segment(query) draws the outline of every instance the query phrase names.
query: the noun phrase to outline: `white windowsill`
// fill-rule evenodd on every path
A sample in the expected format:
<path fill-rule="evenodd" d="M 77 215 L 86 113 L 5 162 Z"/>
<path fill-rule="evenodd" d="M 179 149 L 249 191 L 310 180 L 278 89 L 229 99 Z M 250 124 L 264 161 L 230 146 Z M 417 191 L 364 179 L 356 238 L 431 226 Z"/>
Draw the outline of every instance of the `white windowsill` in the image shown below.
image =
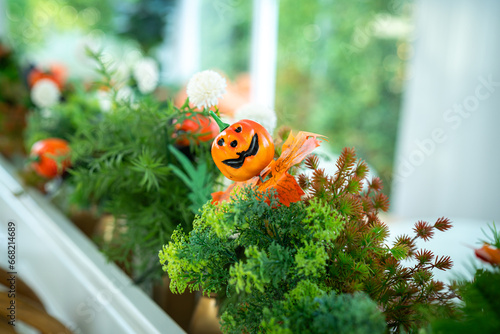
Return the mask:
<path fill-rule="evenodd" d="M 15 268 L 17 275 L 29 285 L 41 299 L 49 312 L 76 333 L 185 333 L 182 329 L 142 291 L 113 263 L 108 263 L 92 242 L 38 192 L 23 188 L 13 175 L 12 168 L 0 155 L 0 250 L 0 265 L 7 269 L 7 223 L 12 220 L 16 225 L 16 261 Z"/>

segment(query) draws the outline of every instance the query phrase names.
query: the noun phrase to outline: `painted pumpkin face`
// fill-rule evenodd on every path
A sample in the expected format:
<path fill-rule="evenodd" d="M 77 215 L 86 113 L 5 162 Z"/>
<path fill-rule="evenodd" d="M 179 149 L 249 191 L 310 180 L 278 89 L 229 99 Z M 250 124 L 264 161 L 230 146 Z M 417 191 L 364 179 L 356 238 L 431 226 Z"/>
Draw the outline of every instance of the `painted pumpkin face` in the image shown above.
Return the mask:
<path fill-rule="evenodd" d="M 224 129 L 214 140 L 212 144 L 211 152 L 214 162 L 222 173 L 228 178 L 234 181 L 244 181 L 256 176 L 273 160 L 274 154 L 274 145 L 272 137 L 265 128 L 258 123 L 250 120 L 241 120 Z"/>

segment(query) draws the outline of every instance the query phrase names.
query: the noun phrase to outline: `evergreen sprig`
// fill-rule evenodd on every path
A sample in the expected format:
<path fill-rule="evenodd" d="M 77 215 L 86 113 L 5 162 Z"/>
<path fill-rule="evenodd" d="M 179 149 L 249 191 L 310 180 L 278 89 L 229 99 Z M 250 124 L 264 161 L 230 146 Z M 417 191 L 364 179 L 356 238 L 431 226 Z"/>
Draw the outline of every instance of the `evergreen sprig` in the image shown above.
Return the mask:
<path fill-rule="evenodd" d="M 89 93 L 84 90 L 80 87 L 76 87 L 72 92 L 67 94 L 65 102 L 56 105 L 45 111 L 35 110 L 29 115 L 27 122 L 27 127 L 25 133 L 25 146 L 28 151 L 36 141 L 52 137 L 64 139 L 69 141 L 81 125 L 86 123 L 95 118 L 101 113 L 97 99 L 91 97 Z"/>
<path fill-rule="evenodd" d="M 202 193 L 193 193 L 199 189 L 185 185 L 186 179 L 179 176 L 183 166 L 179 161 L 179 153 L 168 149 L 174 144 L 172 137 L 173 129 L 171 120 L 181 112 L 171 105 L 164 106 L 143 104 L 139 111 L 127 105 L 123 105 L 115 112 L 101 115 L 100 119 L 81 127 L 71 141 L 77 165 L 71 172 L 76 188 L 74 199 L 80 203 L 88 201 L 99 204 L 103 211 L 126 220 L 125 228 L 117 230 L 117 234 L 111 242 L 115 251 L 109 255 L 137 253 L 142 254 L 135 269 L 139 274 L 152 265 L 151 259 L 147 254 L 153 253 L 166 242 L 177 225 L 181 225 L 186 231 L 190 230 L 194 214 L 209 197 L 209 190 L 214 184 L 216 170 L 211 160 L 208 148 L 201 154 L 192 157 L 193 161 L 205 175 Z"/>
<path fill-rule="evenodd" d="M 489 230 L 489 235 L 487 231 L 482 230 L 486 237 L 486 239 L 483 239 L 479 241 L 480 243 L 484 244 L 488 244 L 494 246 L 498 249 L 500 249 L 500 233 L 497 229 L 495 223 L 492 223 L 492 224 L 488 226 Z"/>
<path fill-rule="evenodd" d="M 170 102 L 162 102 L 149 95 L 137 94 L 132 101 L 119 100 L 112 92 L 110 111 L 98 113 L 80 121 L 70 140 L 72 152 L 73 167 L 70 173 L 75 189 L 71 200 L 81 205 L 97 205 L 101 212 L 114 216 L 111 234 L 101 240 L 101 246 L 111 260 L 121 261 L 134 275 L 142 280 L 160 277 L 162 272 L 153 255 L 171 236 L 178 226 L 185 231 L 191 231 L 194 215 L 209 198 L 219 174 L 211 158 L 209 143 L 193 143 L 189 146 L 176 148 L 174 123 L 185 118 L 187 112 L 195 112 L 188 107 L 177 108 Z M 110 65 L 105 63 L 100 55 L 88 51 L 98 65 L 98 71 L 103 75 L 103 83 L 114 92 L 112 75 L 109 71 Z"/>

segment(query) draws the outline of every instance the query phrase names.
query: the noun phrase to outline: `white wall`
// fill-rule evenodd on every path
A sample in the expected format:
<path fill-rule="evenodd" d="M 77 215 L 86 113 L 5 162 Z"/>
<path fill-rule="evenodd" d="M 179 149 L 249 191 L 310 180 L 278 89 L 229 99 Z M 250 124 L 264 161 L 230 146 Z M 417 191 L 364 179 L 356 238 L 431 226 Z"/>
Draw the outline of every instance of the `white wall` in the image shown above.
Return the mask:
<path fill-rule="evenodd" d="M 392 212 L 403 217 L 442 216 L 479 219 L 487 221 L 500 221 L 500 60 L 500 0 L 423 0 L 416 2 L 416 39 L 414 43 L 414 56 L 409 65 L 413 75 L 407 86 L 400 123 L 392 199 Z"/>

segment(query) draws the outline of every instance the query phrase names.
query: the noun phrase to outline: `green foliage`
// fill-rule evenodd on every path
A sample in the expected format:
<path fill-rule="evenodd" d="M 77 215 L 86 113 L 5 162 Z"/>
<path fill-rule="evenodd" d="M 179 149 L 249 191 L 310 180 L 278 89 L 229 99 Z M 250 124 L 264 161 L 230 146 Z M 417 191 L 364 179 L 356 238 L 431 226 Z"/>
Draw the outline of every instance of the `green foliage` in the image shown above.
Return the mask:
<path fill-rule="evenodd" d="M 76 29 L 87 33 L 93 30 L 98 29 L 102 31 L 107 31 L 111 30 L 112 26 L 111 18 L 116 15 L 112 5 L 113 0 L 60 0 L 56 1 L 34 0 L 6 0 L 6 9 L 9 13 L 8 17 L 9 39 L 13 46 L 18 50 L 23 50 L 31 48 L 41 45 L 55 32 L 67 31 Z"/>
<path fill-rule="evenodd" d="M 168 271 L 171 282 L 170 287 L 172 291 L 182 293 L 188 286 L 191 291 L 201 289 L 208 293 L 222 290 L 229 278 L 228 265 L 235 263 L 237 259 L 235 255 L 237 245 L 234 243 L 227 243 L 217 237 L 216 232 L 202 221 L 198 215 L 193 223 L 195 231 L 188 241 L 186 237 L 179 227 L 172 235 L 172 241 L 167 245 L 163 247 L 163 251 L 160 254 L 160 260 L 163 265 L 163 269 Z M 214 221 L 221 217 L 219 212 L 215 212 L 213 205 L 205 205 L 202 210 L 202 217 L 209 217 Z M 169 262 L 167 268 L 166 261 L 173 258 L 177 259 L 180 261 Z"/>
<path fill-rule="evenodd" d="M 174 148 L 174 120 L 182 120 L 188 110 L 175 108 L 171 102 L 160 102 L 151 95 L 136 95 L 132 102 L 117 99 L 115 88 L 109 80 L 110 75 L 99 56 L 93 54 L 103 75 L 103 84 L 110 86 L 111 109 L 107 112 L 100 112 L 80 120 L 74 134 L 70 138 L 73 165 L 70 181 L 75 186 L 72 200 L 82 206 L 97 205 L 101 212 L 115 216 L 111 237 L 103 238 L 101 246 L 110 259 L 122 262 L 141 280 L 160 277 L 161 271 L 153 255 L 164 243 L 170 240 L 171 235 L 178 226 L 185 231 L 191 231 L 194 215 L 209 198 L 218 172 L 210 156 L 209 143 L 202 143 L 196 146 Z"/>
<path fill-rule="evenodd" d="M 489 263 L 489 268 L 484 268 L 476 269 L 472 281 L 463 280 L 456 282 L 462 302 L 460 305 L 459 312 L 452 317 L 435 317 L 435 321 L 432 324 L 432 333 L 470 333 L 474 332 L 487 333 L 500 333 L 500 265 L 494 261 Z M 490 248 L 490 250 L 499 254 L 500 250 L 499 244 L 500 236 L 494 223 L 489 228 L 489 233 L 483 231 L 487 239 L 481 240 L 481 244 L 487 244 L 497 248 Z"/>
<path fill-rule="evenodd" d="M 484 244 L 488 244 L 494 246 L 498 249 L 500 249 L 500 233 L 497 229 L 495 223 L 492 223 L 489 227 L 490 236 L 487 232 L 483 231 L 487 239 L 481 240 L 480 239 L 480 243 Z"/>
<path fill-rule="evenodd" d="M 12 104 L 26 103 L 28 98 L 27 90 L 22 81 L 17 55 L 0 41 L 0 88 L 1 86 L 0 95 L 0 102 Z"/>
<path fill-rule="evenodd" d="M 369 334 L 384 333 L 386 328 L 384 318 L 376 303 L 371 300 L 366 294 L 361 293 L 336 295 L 333 291 L 327 294 L 309 281 L 304 280 L 300 282 L 296 288 L 285 295 L 285 298 L 270 309 L 266 308 L 263 313 L 262 329 L 267 333 L 350 333 Z"/>
<path fill-rule="evenodd" d="M 273 193 L 261 193 L 249 187 L 235 193 L 230 201 L 217 205 L 206 203 L 200 216 L 196 217 L 193 229 L 188 235 L 179 231 L 174 239 L 160 251 L 160 261 L 171 278 L 171 289 L 179 293 L 186 289 L 201 290 L 206 294 L 217 294 L 220 305 L 222 328 L 226 333 L 257 332 L 267 330 L 278 333 L 301 332 L 303 327 L 313 322 L 301 322 L 297 315 L 311 316 L 338 312 L 339 318 L 315 322 L 314 332 L 327 332 L 338 326 L 345 328 L 360 328 L 360 332 L 380 330 L 373 303 L 383 310 L 387 329 L 413 331 L 425 325 L 428 320 L 427 314 L 439 308 L 451 311 L 454 292 L 433 278 L 432 269 L 446 270 L 452 266 L 449 257 L 438 257 L 426 250 L 417 250 L 415 244 L 417 238 L 428 239 L 437 231 L 444 231 L 452 226 L 447 219 L 441 218 L 433 225 L 420 221 L 414 226 L 415 237 L 400 236 L 392 247 L 386 245 L 389 232 L 387 226 L 378 219 L 378 211 L 388 209 L 388 199 L 381 193 L 382 185 L 378 178 L 368 183 L 366 192 L 361 190 L 368 170 L 365 163 L 357 160 L 353 149 L 345 149 L 337 162 L 338 172 L 332 177 L 317 169 L 317 157 L 309 156 L 304 164 L 313 170 L 311 176 L 301 175 L 297 177 L 306 192 L 305 200 L 285 206 L 280 205 Z M 352 314 L 341 317 L 340 312 L 353 303 Z M 402 260 L 416 259 L 414 266 L 404 266 Z M 363 318 L 373 320 L 360 327 L 359 322 Z M 367 294 L 357 296 L 358 291 Z M 313 291 L 308 295 L 303 291 Z"/>
<path fill-rule="evenodd" d="M 500 332 L 500 271 L 498 268 L 493 271 L 481 269 L 476 271 L 473 281 L 469 282 L 462 282 L 459 289 L 463 302 L 460 311 L 460 317 L 448 318 L 436 320 L 432 325 L 433 333 L 471 333 L 475 332 L 486 333 L 496 333 Z"/>
<path fill-rule="evenodd" d="M 121 2 L 117 10 L 122 18 L 126 23 L 119 30 L 119 34 L 123 35 L 129 38 L 136 40 L 146 52 L 160 44 L 164 39 L 166 20 L 176 3 L 174 0 L 142 0 L 131 3 L 125 3 Z"/>
<path fill-rule="evenodd" d="M 332 213 L 326 205 L 317 203 L 313 215 L 309 216 L 305 222 L 307 211 L 303 203 L 293 203 L 288 207 L 279 205 L 276 198 L 271 194 L 261 194 L 250 188 L 246 188 L 230 203 L 224 203 L 217 206 L 208 203 L 204 206 L 203 211 L 195 220 L 193 229 L 188 236 L 180 234 L 160 252 L 160 258 L 171 279 L 171 290 L 181 292 L 188 286 L 191 290 L 200 289 L 207 293 L 217 293 L 229 297 L 224 301 L 227 314 L 249 330 L 258 328 L 261 320 L 262 306 L 269 306 L 287 291 L 293 288 L 306 274 L 312 273 L 317 281 L 322 281 L 318 274 L 324 270 L 326 250 L 329 242 L 316 238 L 321 234 L 315 225 L 317 217 Z M 342 221 L 334 211 L 327 224 L 331 228 L 330 235 L 334 238 L 339 232 L 342 226 Z M 240 318 L 242 309 L 249 299 L 254 299 L 254 316 L 251 320 L 247 316 Z"/>
<path fill-rule="evenodd" d="M 78 88 L 73 91 L 67 92 L 65 101 L 50 108 L 50 110 L 34 110 L 29 116 L 27 120 L 27 127 L 25 133 L 25 146 L 28 151 L 34 143 L 39 140 L 54 137 L 64 139 L 69 141 L 81 124 L 87 123 L 89 119 L 95 119 L 101 112 L 97 99 L 91 93 L 80 88 Z"/>
<path fill-rule="evenodd" d="M 18 64 L 17 56 L 0 41 L 0 152 L 8 156 L 14 153 L 23 153 L 22 141 L 25 124 L 25 119 L 29 102 L 28 92 L 26 87 L 22 81 L 20 70 Z"/>
<path fill-rule="evenodd" d="M 203 206 L 207 200 L 211 195 L 214 182 L 214 175 L 209 173 L 208 172 L 208 166 L 206 161 L 200 161 L 196 167 L 186 156 L 173 146 L 169 146 L 169 150 L 176 158 L 181 165 L 182 169 L 173 164 L 169 165 L 170 168 L 175 175 L 182 180 L 191 191 L 187 196 L 192 203 L 190 207 L 194 214 L 198 213 L 199 208 Z"/>
<path fill-rule="evenodd" d="M 141 273 L 151 261 L 147 254 L 154 253 L 170 236 L 179 223 L 188 232 L 191 228 L 191 223 L 200 202 L 208 200 L 207 191 L 193 195 L 191 190 L 178 175 L 181 165 L 169 149 L 173 142 L 171 121 L 179 112 L 171 105 L 163 107 L 143 101 L 137 109 L 127 105 L 122 105 L 114 112 L 102 115 L 99 121 L 89 122 L 87 126 L 80 127 L 71 142 L 75 160 L 78 165 L 71 171 L 76 187 L 74 197 L 76 201 L 81 203 L 90 200 L 100 205 L 104 211 L 126 220 L 126 226 L 112 242 L 117 254 L 126 254 L 138 251 L 142 254 L 137 269 Z M 199 156 L 193 157 L 203 165 L 210 181 L 204 182 L 205 190 L 213 186 L 216 170 L 211 160 L 208 147 Z"/>

